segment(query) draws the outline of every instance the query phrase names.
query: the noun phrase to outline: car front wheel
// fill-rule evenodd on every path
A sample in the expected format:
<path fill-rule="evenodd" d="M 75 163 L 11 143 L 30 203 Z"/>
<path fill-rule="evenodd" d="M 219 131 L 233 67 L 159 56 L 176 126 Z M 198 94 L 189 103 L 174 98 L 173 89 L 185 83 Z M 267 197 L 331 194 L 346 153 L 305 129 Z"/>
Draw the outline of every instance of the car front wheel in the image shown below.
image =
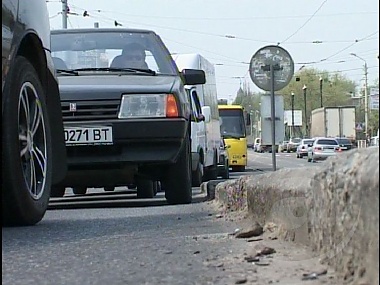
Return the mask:
<path fill-rule="evenodd" d="M 166 174 L 165 185 L 164 183 L 165 191 L 165 195 L 166 199 L 169 204 L 188 204 L 192 202 L 191 171 L 191 149 L 189 133 L 187 133 L 184 144 L 180 152 L 176 163 L 170 166 Z"/>
<path fill-rule="evenodd" d="M 24 57 L 18 55 L 8 74 L 9 80 L 5 84 L 3 93 L 2 152 L 2 173 L 3 177 L 2 188 L 2 211 L 3 215 L 2 224 L 8 226 L 34 225 L 42 219 L 45 213 L 49 202 L 52 179 L 52 156 L 51 133 L 48 118 L 44 90 L 36 71 L 31 63 Z"/>

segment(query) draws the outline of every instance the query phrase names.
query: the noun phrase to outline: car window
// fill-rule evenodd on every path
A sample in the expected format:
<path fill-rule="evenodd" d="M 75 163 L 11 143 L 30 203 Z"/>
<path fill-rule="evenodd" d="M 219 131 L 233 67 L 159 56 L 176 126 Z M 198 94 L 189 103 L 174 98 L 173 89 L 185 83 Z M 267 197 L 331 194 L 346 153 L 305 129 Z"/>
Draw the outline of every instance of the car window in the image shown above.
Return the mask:
<path fill-rule="evenodd" d="M 338 138 L 340 139 L 335 139 L 337 140 L 339 144 L 351 144 L 350 140 L 349 140 L 345 138 Z"/>
<path fill-rule="evenodd" d="M 307 144 L 313 144 L 314 142 L 314 140 L 305 140 L 304 139 L 303 144 L 307 145 L 305 144 L 309 145 Z"/>
<path fill-rule="evenodd" d="M 321 140 L 317 140 L 316 143 L 316 144 L 327 145 L 336 145 L 338 144 L 336 140 L 326 139 L 319 139 Z"/>
<path fill-rule="evenodd" d="M 299 143 L 301 142 L 301 139 L 297 138 L 295 138 L 290 140 L 292 141 L 290 142 Z"/>

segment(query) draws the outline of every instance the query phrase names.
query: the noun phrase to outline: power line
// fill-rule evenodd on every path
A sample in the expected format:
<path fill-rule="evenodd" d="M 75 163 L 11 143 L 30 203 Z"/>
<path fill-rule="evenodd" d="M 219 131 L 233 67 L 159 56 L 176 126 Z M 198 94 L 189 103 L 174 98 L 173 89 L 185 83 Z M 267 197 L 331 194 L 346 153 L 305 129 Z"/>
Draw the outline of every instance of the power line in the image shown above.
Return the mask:
<path fill-rule="evenodd" d="M 325 0 L 318 8 L 306 21 L 303 25 L 302 25 L 293 33 L 280 43 L 279 41 L 278 45 L 279 45 L 286 42 L 289 39 L 299 32 L 317 13 L 324 5 L 327 1 L 328 0 Z"/>
<path fill-rule="evenodd" d="M 236 18 L 234 17 L 197 17 L 175 16 L 164 16 L 132 14 L 116 11 L 97 9 L 87 10 L 90 12 L 104 13 L 113 14 L 117 14 L 129 17 L 146 18 L 153 19 L 151 18 L 164 19 L 169 19 L 192 20 L 197 21 L 201 20 L 214 21 L 233 21 L 238 20 L 236 21 L 249 20 L 269 20 L 288 19 L 303 18 L 307 18 L 313 16 L 313 15 L 295 15 L 273 16 L 263 16 L 241 17 Z M 335 13 L 315 15 L 313 17 L 331 17 L 353 15 L 360 15 L 379 14 L 379 12 L 369 11 L 364 11 L 360 12 Z M 81 7 L 75 6 L 79 8 Z"/>
<path fill-rule="evenodd" d="M 321 59 L 317 61 L 308 62 L 300 63 L 298 64 L 306 64 L 304 65 L 317 64 L 326 61 L 333 57 L 334 57 L 339 54 L 348 49 L 359 42 L 360 42 L 371 37 L 377 33 L 379 32 L 377 31 L 376 31 L 361 39 L 357 40 L 356 40 L 351 44 L 347 46 L 340 50 L 339 50 L 333 54 L 325 58 Z"/>

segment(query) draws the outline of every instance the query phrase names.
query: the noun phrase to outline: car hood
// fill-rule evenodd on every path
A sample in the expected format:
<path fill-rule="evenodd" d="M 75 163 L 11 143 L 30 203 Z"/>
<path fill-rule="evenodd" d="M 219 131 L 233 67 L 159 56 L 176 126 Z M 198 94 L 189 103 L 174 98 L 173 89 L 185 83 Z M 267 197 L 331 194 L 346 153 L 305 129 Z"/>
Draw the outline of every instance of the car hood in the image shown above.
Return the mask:
<path fill-rule="evenodd" d="M 180 79 L 178 76 L 162 75 L 155 76 L 149 75 L 148 76 L 142 75 L 93 75 L 91 76 L 82 75 L 78 76 L 59 76 L 58 78 L 61 97 L 62 100 L 99 99 L 113 99 L 120 98 L 121 94 L 128 93 L 166 93 L 176 92 L 180 85 Z"/>

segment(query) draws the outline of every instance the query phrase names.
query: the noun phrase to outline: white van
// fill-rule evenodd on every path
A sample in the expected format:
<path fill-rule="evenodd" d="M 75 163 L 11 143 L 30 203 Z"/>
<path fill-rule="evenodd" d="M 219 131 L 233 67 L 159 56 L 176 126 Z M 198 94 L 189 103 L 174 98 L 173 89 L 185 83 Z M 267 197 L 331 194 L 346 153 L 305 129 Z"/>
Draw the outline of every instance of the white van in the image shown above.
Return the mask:
<path fill-rule="evenodd" d="M 188 69 L 200 69 L 204 71 L 206 76 L 206 83 L 199 85 L 185 85 L 192 107 L 193 113 L 191 127 L 192 170 L 192 182 L 193 186 L 199 186 L 202 181 L 206 181 L 212 179 L 217 179 L 218 172 L 216 167 L 219 163 L 220 142 L 221 136 L 220 131 L 218 105 L 215 74 L 215 69 L 213 64 L 199 54 L 176 54 L 172 56 L 176 63 L 179 70 Z"/>

